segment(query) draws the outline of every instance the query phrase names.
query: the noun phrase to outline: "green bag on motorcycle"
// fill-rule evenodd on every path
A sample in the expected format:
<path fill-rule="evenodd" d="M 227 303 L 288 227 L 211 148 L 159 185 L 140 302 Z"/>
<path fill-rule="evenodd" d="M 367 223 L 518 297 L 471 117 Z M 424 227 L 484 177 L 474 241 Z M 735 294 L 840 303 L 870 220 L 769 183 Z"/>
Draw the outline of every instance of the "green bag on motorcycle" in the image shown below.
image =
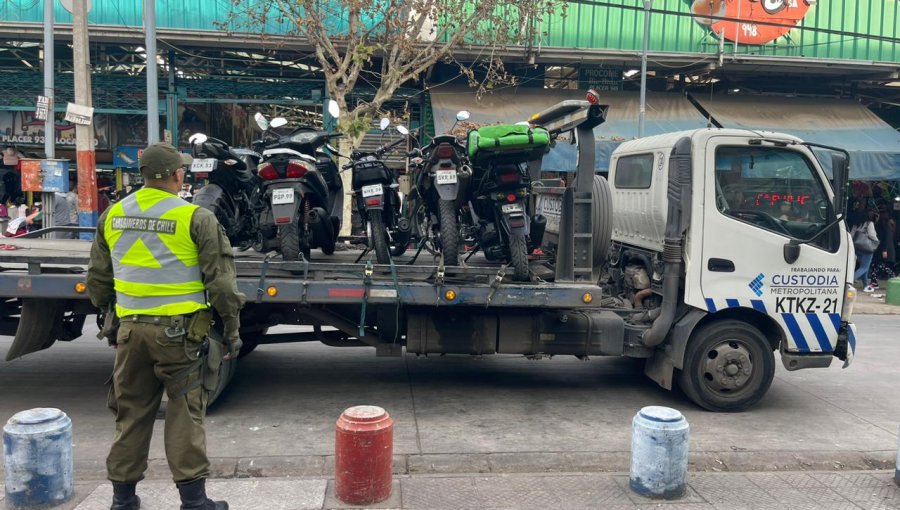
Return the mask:
<path fill-rule="evenodd" d="M 521 162 L 542 158 L 549 148 L 550 142 L 550 134 L 543 128 L 533 128 L 527 125 L 509 124 L 483 126 L 478 129 L 469 131 L 467 141 L 467 149 L 469 157 L 477 164 L 482 159 L 500 157 L 505 160 Z"/>

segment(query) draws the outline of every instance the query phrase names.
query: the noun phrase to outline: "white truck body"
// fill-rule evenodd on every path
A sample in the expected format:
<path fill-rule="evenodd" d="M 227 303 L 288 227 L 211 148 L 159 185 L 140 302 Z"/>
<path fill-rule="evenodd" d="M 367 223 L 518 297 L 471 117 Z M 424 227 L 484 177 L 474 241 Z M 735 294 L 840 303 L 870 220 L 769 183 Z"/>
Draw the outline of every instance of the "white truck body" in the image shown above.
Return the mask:
<path fill-rule="evenodd" d="M 835 352 L 847 349 L 845 367 L 852 359 L 855 348 L 855 332 L 852 321 L 854 249 L 844 221 L 836 221 L 843 210 L 815 153 L 799 139 L 785 134 L 712 128 L 659 135 L 623 143 L 614 151 L 608 178 L 613 198 L 613 254 L 625 248 L 659 255 L 665 250 L 671 164 L 679 143 L 690 151 L 690 195 L 682 199 L 690 212 L 681 250 L 684 264 L 683 303 L 704 315 L 703 322 L 722 317 L 769 319 L 777 328 L 762 328 L 779 349 L 786 368 L 793 369 L 829 365 Z M 813 241 L 796 243 L 799 253 L 794 261 L 786 253 L 791 240 L 805 240 L 825 230 Z M 671 356 L 673 368 L 681 368 L 679 355 Z M 847 346 L 838 345 L 843 330 L 846 334 Z M 650 276 L 655 281 L 662 278 L 658 272 Z"/>

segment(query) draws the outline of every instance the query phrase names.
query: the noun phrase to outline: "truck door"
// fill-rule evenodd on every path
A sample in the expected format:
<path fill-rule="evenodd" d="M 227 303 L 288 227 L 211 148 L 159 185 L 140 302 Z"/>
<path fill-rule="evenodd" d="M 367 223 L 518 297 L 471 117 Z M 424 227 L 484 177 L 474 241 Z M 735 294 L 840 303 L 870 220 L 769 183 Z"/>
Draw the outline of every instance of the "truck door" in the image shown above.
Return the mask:
<path fill-rule="evenodd" d="M 701 285 L 706 308 L 711 313 L 738 307 L 749 308 L 772 317 L 781 327 L 785 337 L 784 350 L 801 353 L 830 353 L 834 351 L 840 327 L 840 315 L 843 303 L 849 245 L 838 224 L 816 239 L 801 246 L 799 258 L 792 264 L 785 261 L 783 247 L 791 238 L 808 239 L 832 222 L 835 216 L 829 185 L 805 148 L 756 140 L 750 145 L 747 138 L 723 136 L 709 139 L 704 158 L 706 162 L 703 217 Z"/>

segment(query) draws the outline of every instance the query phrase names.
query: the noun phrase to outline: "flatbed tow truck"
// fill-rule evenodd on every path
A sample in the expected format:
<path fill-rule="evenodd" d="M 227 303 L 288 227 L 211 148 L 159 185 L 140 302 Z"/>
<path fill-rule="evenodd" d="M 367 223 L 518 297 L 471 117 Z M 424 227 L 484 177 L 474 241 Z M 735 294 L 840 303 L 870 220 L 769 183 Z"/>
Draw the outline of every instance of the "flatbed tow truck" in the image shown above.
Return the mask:
<path fill-rule="evenodd" d="M 773 378 L 776 351 L 788 369 L 828 366 L 835 356 L 849 363 L 856 345 L 851 315 L 853 248 L 840 214 L 847 167 L 846 154 L 833 155 L 833 178 L 830 182 L 808 146 L 791 137 L 734 130 L 698 130 L 627 142 L 614 154 L 609 183 L 594 173 L 593 128 L 604 121 L 608 107 L 589 101 L 564 101 L 528 119 L 556 135 L 571 132 L 579 150 L 575 177 L 565 186 L 554 180 L 540 180 L 540 161 L 529 164 L 538 212 L 550 216 L 542 255 L 531 261 L 532 282 L 516 282 L 506 275 L 506 267 L 476 256 L 462 266 L 446 267 L 427 256 L 395 258 L 390 265 L 376 265 L 352 250 L 290 263 L 272 255 L 236 253 L 237 285 L 249 297 L 241 318 L 245 356 L 259 344 L 316 341 L 332 346 L 371 346 L 379 356 L 444 354 L 485 355 L 505 352 L 536 358 L 570 354 L 585 359 L 594 356 L 624 356 L 646 359 L 646 374 L 668 390 L 676 380 L 695 403 L 712 411 L 746 410 L 764 396 Z M 0 334 L 15 336 L 7 361 L 81 336 L 86 317 L 99 313 L 89 301 L 84 278 L 91 244 L 85 240 L 7 239 L 0 254 Z M 813 223 L 772 226 L 763 211 L 735 212 L 721 207 L 713 154 L 731 155 L 738 175 L 746 161 L 771 155 L 781 165 L 792 162 L 807 174 L 786 177 L 777 183 L 815 196 L 820 215 Z M 823 277 L 819 309 L 792 309 L 763 273 L 790 273 Z M 310 326 L 306 332 L 267 334 L 269 328 L 283 324 Z M 225 388 L 240 361 L 227 362 L 214 398 Z M 749 187 L 756 182 L 756 168 L 744 179 Z M 740 243 L 752 240 L 753 247 L 743 250 Z M 729 237 L 744 230 L 746 239 Z"/>

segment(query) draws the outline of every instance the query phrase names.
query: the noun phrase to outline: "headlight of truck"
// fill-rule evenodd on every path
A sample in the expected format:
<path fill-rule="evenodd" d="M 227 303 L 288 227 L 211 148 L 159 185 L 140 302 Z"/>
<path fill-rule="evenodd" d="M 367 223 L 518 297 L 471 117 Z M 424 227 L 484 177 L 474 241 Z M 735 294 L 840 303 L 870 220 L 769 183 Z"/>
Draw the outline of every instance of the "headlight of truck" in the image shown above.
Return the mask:
<path fill-rule="evenodd" d="M 841 314 L 842 321 L 846 322 L 851 320 L 855 303 L 857 292 L 852 284 L 846 284 L 845 291 L 845 297 Z"/>

